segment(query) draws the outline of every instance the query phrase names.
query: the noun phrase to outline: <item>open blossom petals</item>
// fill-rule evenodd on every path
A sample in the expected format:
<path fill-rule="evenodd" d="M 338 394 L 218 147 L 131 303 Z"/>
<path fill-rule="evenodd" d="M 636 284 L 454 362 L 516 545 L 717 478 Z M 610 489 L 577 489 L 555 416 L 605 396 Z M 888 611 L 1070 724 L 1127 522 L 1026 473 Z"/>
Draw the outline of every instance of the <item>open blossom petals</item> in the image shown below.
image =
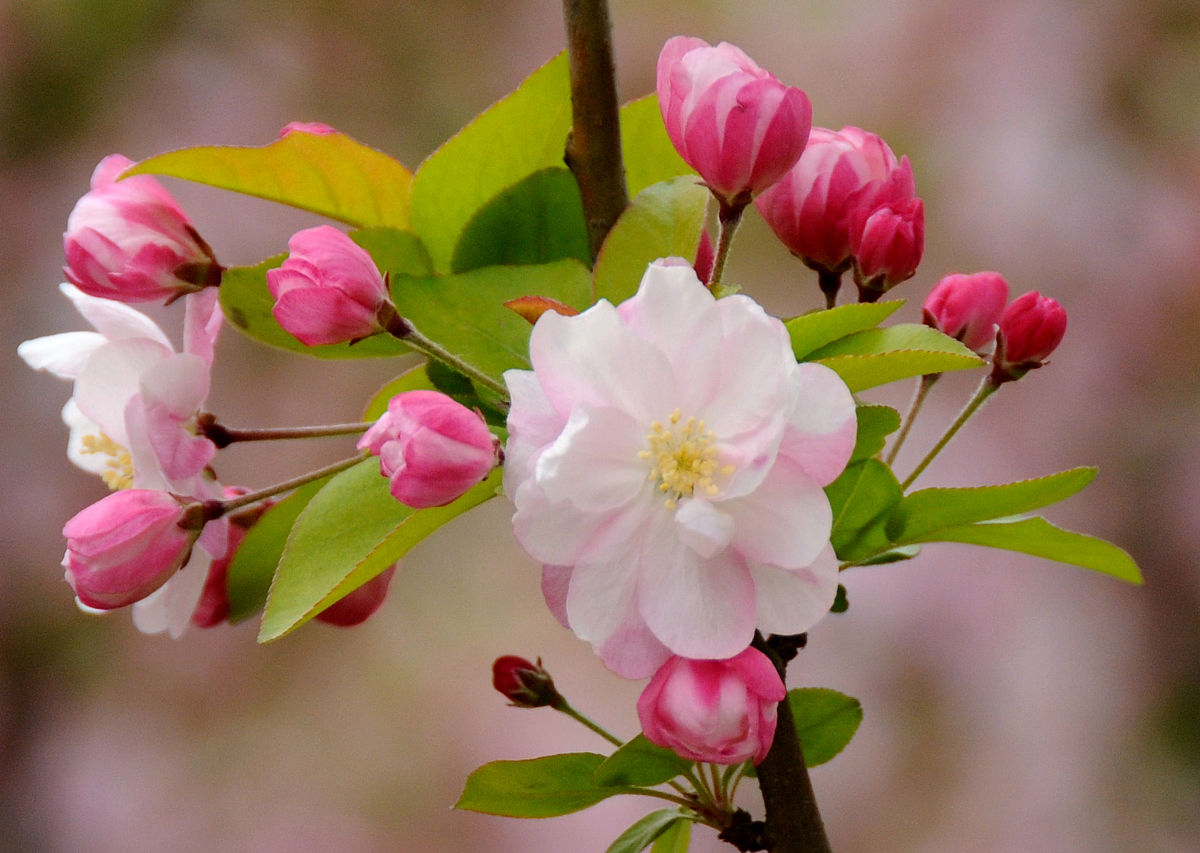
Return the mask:
<path fill-rule="evenodd" d="M 104 336 L 94 332 L 81 331 L 64 333 L 36 338 L 22 342 L 18 347 L 18 356 L 22 358 L 29 367 L 36 370 L 44 370 L 62 379 L 73 379 L 77 377 L 92 354 L 100 346 L 106 342 Z"/>
<path fill-rule="evenodd" d="M 741 500 L 728 502 L 722 506 L 735 523 L 737 533 L 733 544 L 747 559 L 791 569 L 809 565 L 828 542 L 832 523 L 832 513 L 823 489 L 788 460 L 779 460 L 758 489 Z"/>
<path fill-rule="evenodd" d="M 185 296 L 184 343 L 183 352 L 199 355 L 210 368 L 214 359 L 214 347 L 223 323 L 224 316 L 219 303 L 219 295 L 216 288 L 207 289 Z"/>
<path fill-rule="evenodd" d="M 154 341 L 143 339 L 125 339 L 112 342 L 97 351 L 89 360 L 76 382 L 74 397 L 81 411 L 100 426 L 106 434 L 121 445 L 128 446 L 129 439 L 125 423 L 126 406 L 131 398 L 140 393 L 140 382 L 142 374 L 175 354 Z"/>
<path fill-rule="evenodd" d="M 780 455 L 792 461 L 821 486 L 826 486 L 838 477 L 851 457 L 857 438 L 857 423 L 854 400 L 846 385 L 834 371 L 820 364 L 806 363 L 798 365 L 796 373 L 796 404 L 788 419 L 788 427 L 779 450 Z"/>
<path fill-rule="evenodd" d="M 590 561 L 608 561 L 627 551 L 632 540 L 646 524 L 647 513 L 657 501 L 653 495 L 643 495 L 623 507 L 604 512 L 589 512 L 568 501 L 550 503 L 532 481 L 520 485 L 512 496 L 518 508 L 513 518 L 514 536 L 532 557 L 544 563 L 570 565 L 577 565 L 585 556 Z"/>
<path fill-rule="evenodd" d="M 831 547 L 826 546 L 810 566 L 789 570 L 761 563 L 751 563 L 749 568 L 755 584 L 758 627 L 763 632 L 787 635 L 798 634 L 808 629 L 828 612 L 836 597 L 838 582 L 838 567 L 836 557 Z"/>
<path fill-rule="evenodd" d="M 581 405 L 572 414 L 562 432 L 537 462 L 537 476 L 551 502 L 569 501 L 583 510 L 601 510 L 623 506 L 645 489 L 645 467 L 636 456 L 646 442 L 638 434 L 638 425 L 627 413 L 613 409 L 593 410 Z"/>
<path fill-rule="evenodd" d="M 516 484 L 528 480 L 533 476 L 535 463 L 545 449 L 554 441 L 565 425 L 566 417 L 554 410 L 532 371 L 508 370 L 504 374 L 512 409 L 518 415 L 509 417 L 507 424 L 509 432 L 503 471 L 505 491 L 516 491 Z"/>
<path fill-rule="evenodd" d="M 153 634 L 166 633 L 173 638 L 181 637 L 191 623 L 191 617 L 199 602 L 214 558 L 202 545 L 198 545 L 185 565 L 171 577 L 169 581 L 151 595 L 133 605 L 133 622 L 142 633 Z"/>

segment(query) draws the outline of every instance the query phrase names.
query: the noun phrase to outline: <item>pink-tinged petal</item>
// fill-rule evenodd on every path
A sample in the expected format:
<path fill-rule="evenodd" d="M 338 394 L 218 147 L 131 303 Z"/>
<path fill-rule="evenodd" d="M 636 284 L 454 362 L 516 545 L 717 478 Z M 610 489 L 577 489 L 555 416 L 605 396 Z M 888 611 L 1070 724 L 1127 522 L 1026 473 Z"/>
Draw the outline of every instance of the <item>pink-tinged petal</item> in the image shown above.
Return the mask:
<path fill-rule="evenodd" d="M 169 481 L 183 481 L 198 474 L 212 461 L 218 449 L 209 438 L 191 433 L 173 412 L 163 402 L 143 399 L 139 402 L 144 408 L 148 435 L 157 465 L 161 468 L 163 474 Z"/>
<path fill-rule="evenodd" d="M 676 365 L 678 353 L 689 340 L 693 331 L 702 325 L 703 321 L 713 311 L 716 301 L 707 288 L 700 283 L 693 268 L 685 262 L 680 263 L 660 260 L 650 264 L 643 276 L 637 293 L 617 307 L 618 314 L 631 330 L 640 337 L 655 344 Z"/>
<path fill-rule="evenodd" d="M 558 438 L 537 460 L 536 476 L 548 500 L 555 502 L 567 501 L 585 511 L 603 511 L 622 506 L 649 489 L 647 461 L 638 457 L 638 453 L 646 448 L 645 429 L 623 411 L 609 408 L 595 410 L 582 405 L 575 409 Z"/>
<path fill-rule="evenodd" d="M 209 365 L 198 355 L 184 353 L 172 355 L 152 365 L 142 373 L 139 387 L 142 394 L 152 397 L 176 417 L 184 419 L 193 417 L 208 396 L 210 384 Z"/>
<path fill-rule="evenodd" d="M 73 380 L 81 373 L 88 359 L 106 340 L 102 334 L 81 331 L 64 333 L 31 339 L 23 342 L 18 346 L 17 353 L 32 369 L 46 371 L 62 379 Z"/>
<path fill-rule="evenodd" d="M 514 533 L 518 541 L 533 558 L 544 563 L 574 565 L 586 558 L 591 561 L 606 561 L 623 552 L 645 523 L 650 505 L 661 508 L 661 501 L 649 493 L 616 510 L 600 513 L 586 513 L 568 501 L 553 503 L 548 501 L 535 482 L 530 481 L 521 485 L 513 497 L 518 509 L 513 518 Z"/>
<path fill-rule="evenodd" d="M 583 640 L 593 643 L 600 643 L 617 631 L 632 610 L 637 591 L 638 577 L 635 566 L 619 563 L 594 563 L 573 567 L 566 599 L 566 616 L 571 629 Z"/>
<path fill-rule="evenodd" d="M 199 355 L 210 368 L 214 357 L 214 346 L 223 323 L 223 316 L 219 303 L 217 288 L 205 288 L 204 290 L 185 296 L 184 341 L 183 352 Z"/>
<path fill-rule="evenodd" d="M 736 523 L 732 547 L 751 561 L 766 563 L 792 569 L 809 565 L 828 542 L 832 524 L 832 514 L 828 500 L 822 488 L 788 460 L 779 459 L 757 490 L 739 499 L 722 502 L 721 507 Z"/>
<path fill-rule="evenodd" d="M 178 638 L 185 632 L 190 623 L 191 617 L 200 599 L 213 557 L 200 546 L 194 548 L 188 563 L 173 576 L 171 580 L 151 595 L 133 605 L 133 622 L 142 633 L 149 634 L 167 633 L 173 638 Z"/>
<path fill-rule="evenodd" d="M 807 631 L 828 612 L 835 599 L 838 583 L 838 563 L 831 547 L 826 546 L 812 564 L 803 568 L 791 570 L 750 562 L 749 569 L 755 585 L 758 629 L 764 632 L 788 635 Z"/>
<path fill-rule="evenodd" d="M 300 288 L 283 292 L 271 312 L 282 327 L 307 346 L 340 343 L 357 339 L 381 330 L 374 311 L 355 302 L 343 293 L 331 288 Z"/>
<path fill-rule="evenodd" d="M 684 502 L 675 514 L 680 541 L 702 558 L 709 559 L 727 547 L 733 538 L 735 530 L 734 518 L 705 500 L 693 499 Z"/>
<path fill-rule="evenodd" d="M 542 570 L 541 589 L 546 603 L 552 614 L 565 628 L 570 628 L 566 605 L 573 570 L 571 566 L 544 565 Z"/>
<path fill-rule="evenodd" d="M 635 603 L 631 602 L 625 617 L 607 638 L 594 646 L 596 653 L 608 669 L 624 678 L 639 679 L 651 676 L 671 655 L 671 651 L 656 638 L 637 611 Z"/>
<path fill-rule="evenodd" d="M 792 461 L 821 486 L 826 486 L 840 475 L 852 454 L 857 435 L 857 426 L 855 402 L 846 385 L 836 373 L 822 364 L 804 363 L 797 366 L 794 372 L 795 404 L 787 423 L 779 455 Z"/>
<path fill-rule="evenodd" d="M 510 416 L 507 423 L 509 437 L 506 445 L 504 471 L 504 489 L 510 493 L 515 492 L 517 484 L 533 476 L 533 467 L 540 452 L 552 443 L 565 425 L 566 419 L 549 404 L 534 371 L 508 370 L 504 375 L 511 403 Z"/>
<path fill-rule="evenodd" d="M 106 434 L 119 444 L 128 446 L 128 438 L 124 423 L 125 408 L 130 398 L 139 393 L 141 375 L 159 362 L 173 355 L 172 351 L 154 340 L 130 338 L 112 342 L 98 349 L 89 360 L 76 382 L 75 399 L 82 413 L 98 424 Z"/>
<path fill-rule="evenodd" d="M 157 342 L 168 349 L 172 348 L 172 344 L 160 327 L 144 314 L 129 306 L 114 300 L 89 296 L 71 284 L 60 284 L 60 290 L 72 303 L 78 312 L 102 335 L 109 340 L 117 340 L 127 338 L 146 338 Z"/>

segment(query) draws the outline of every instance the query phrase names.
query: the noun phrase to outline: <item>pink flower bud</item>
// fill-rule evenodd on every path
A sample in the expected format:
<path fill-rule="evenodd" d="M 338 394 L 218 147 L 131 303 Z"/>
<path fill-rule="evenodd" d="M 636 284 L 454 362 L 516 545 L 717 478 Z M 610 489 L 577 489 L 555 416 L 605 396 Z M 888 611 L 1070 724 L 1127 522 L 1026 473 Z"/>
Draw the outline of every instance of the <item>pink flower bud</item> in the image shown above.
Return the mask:
<path fill-rule="evenodd" d="M 345 234 L 330 226 L 323 225 L 297 232 L 289 241 L 290 256 L 280 267 L 267 272 L 268 289 L 276 301 L 273 312 L 275 318 L 284 329 L 308 346 L 355 341 L 384 330 L 377 316 L 389 299 L 387 285 L 369 254 Z"/>
<path fill-rule="evenodd" d="M 996 384 L 1019 379 L 1028 371 L 1042 366 L 1050 354 L 1057 348 L 1065 334 L 1067 319 L 1066 312 L 1058 302 L 1035 291 L 1023 294 L 1007 306 L 1000 318 L 996 350 L 993 356 L 992 381 Z"/>
<path fill-rule="evenodd" d="M 727 206 L 742 207 L 756 194 L 779 180 L 797 161 L 805 147 L 811 125 L 811 105 L 803 90 L 782 84 L 738 48 L 725 42 L 714 47 L 699 38 L 678 36 L 666 41 L 657 63 L 657 96 L 669 137 L 682 158 L 697 171 L 716 196 Z"/>
<path fill-rule="evenodd" d="M 967 347 L 980 354 L 987 352 L 995 342 L 996 327 L 1008 299 L 1008 285 L 1004 278 L 995 272 L 985 271 L 972 274 L 952 274 L 945 277 L 932 289 L 923 306 L 924 323 L 960 341 Z"/>
<path fill-rule="evenodd" d="M 549 673 L 542 667 L 540 658 L 536 664 L 518 656 L 507 655 L 496 659 L 493 665 L 493 686 L 513 704 L 519 707 L 530 708 L 556 705 L 562 700 Z"/>
<path fill-rule="evenodd" d="M 326 124 L 318 122 L 309 122 L 293 121 L 284 126 L 280 132 L 279 137 L 282 138 L 294 132 L 300 132 L 315 135 L 331 135 L 340 132 Z"/>
<path fill-rule="evenodd" d="M 839 272 L 849 267 L 853 253 L 852 232 L 873 212 L 885 204 L 897 208 L 915 198 L 915 184 L 910 163 L 906 157 L 898 160 L 886 143 L 877 135 L 848 125 L 838 132 L 815 126 L 811 131 L 808 146 L 794 167 L 776 184 L 756 199 L 756 205 L 772 230 L 791 252 L 813 268 Z"/>
<path fill-rule="evenodd" d="M 913 276 L 921 260 L 924 246 L 924 211 L 922 199 L 916 198 L 879 207 L 868 215 L 860 228 L 851 231 L 851 249 L 854 256 L 855 277 L 860 293 L 860 302 L 874 302 L 889 289 Z"/>
<path fill-rule="evenodd" d="M 653 743 L 671 749 L 688 760 L 728 764 L 736 764 L 751 759 L 757 764 L 767 755 L 773 741 L 777 718 L 777 704 L 785 698 L 786 690 L 773 664 L 758 649 L 748 648 L 735 657 L 724 660 L 694 660 L 673 656 L 655 674 L 638 700 L 638 714 L 644 734 Z"/>
<path fill-rule="evenodd" d="M 63 564 L 66 569 L 66 578 L 82 604 L 92 608 L 107 610 L 132 604 L 148 596 L 166 582 L 186 562 L 203 522 L 194 523 L 189 508 L 164 492 L 131 488 L 113 493 L 78 513 L 62 529 L 68 545 Z"/>
<path fill-rule="evenodd" d="M 419 390 L 398 394 L 389 401 L 387 412 L 363 435 L 357 446 L 379 456 L 381 473 L 390 479 L 391 494 L 401 502 L 416 508 L 441 506 L 452 502 L 487 476 L 499 461 L 499 444 L 480 415 L 439 392 Z"/>
<path fill-rule="evenodd" d="M 129 303 L 170 299 L 219 283 L 223 269 L 173 197 L 150 175 L 139 175 L 119 181 L 115 179 L 133 163 L 121 155 L 113 154 L 101 161 L 93 172 L 90 191 L 79 200 L 69 216 L 64 238 L 65 276 L 85 294 Z"/>
<path fill-rule="evenodd" d="M 351 627 L 362 623 L 376 612 L 385 600 L 389 586 L 396 569 L 396 565 L 392 565 L 374 578 L 351 592 L 319 613 L 314 618 L 319 621 L 341 627 Z"/>

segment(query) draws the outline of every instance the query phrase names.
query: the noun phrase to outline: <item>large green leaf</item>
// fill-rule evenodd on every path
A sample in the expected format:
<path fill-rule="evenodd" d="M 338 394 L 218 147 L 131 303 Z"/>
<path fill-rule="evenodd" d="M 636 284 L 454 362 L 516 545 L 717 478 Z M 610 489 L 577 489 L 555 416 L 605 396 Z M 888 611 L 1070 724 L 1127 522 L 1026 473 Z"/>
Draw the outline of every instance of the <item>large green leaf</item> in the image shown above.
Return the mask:
<path fill-rule="evenodd" d="M 570 753 L 518 761 L 494 761 L 471 772 L 455 808 L 511 817 L 530 818 L 553 817 L 581 810 L 614 795 L 625 793 L 636 793 L 637 789 L 599 785 L 593 780 L 594 773 L 605 757 L 594 753 Z"/>
<path fill-rule="evenodd" d="M 293 132 L 265 146 L 203 146 L 168 152 L 139 162 L 124 173 L 130 175 L 150 173 L 185 179 L 301 208 L 354 226 L 388 225 L 403 228 L 408 227 L 411 172 L 394 159 L 339 132 L 327 135 Z"/>
<path fill-rule="evenodd" d="M 905 496 L 894 511 L 888 525 L 888 532 L 892 541 L 899 543 L 927 541 L 926 537 L 940 529 L 1021 514 L 1058 502 L 1080 491 L 1096 476 L 1097 468 L 1082 467 L 1039 478 L 1009 484 L 968 488 L 929 488 Z"/>
<path fill-rule="evenodd" d="M 794 353 L 799 360 L 803 360 L 813 352 L 848 335 L 874 328 L 904 304 L 903 300 L 884 302 L 849 304 L 812 312 L 789 319 L 784 323 L 791 338 Z"/>
<path fill-rule="evenodd" d="M 806 359 L 820 362 L 836 370 L 853 392 L 911 377 L 981 366 L 982 359 L 959 342 L 929 327 L 919 324 L 900 324 L 880 329 L 871 329 L 842 337 L 808 354 Z"/>
<path fill-rule="evenodd" d="M 571 122 L 567 56 L 563 52 L 533 73 L 515 91 L 487 109 L 427 158 L 419 167 L 412 184 L 411 215 L 413 226 L 427 246 L 437 270 L 449 271 L 459 237 L 476 213 L 499 193 L 540 170 L 562 165 L 566 138 Z"/>
<path fill-rule="evenodd" d="M 667 827 L 652 845 L 651 853 L 688 853 L 690 845 L 690 837 L 692 820 L 676 821 Z"/>
<path fill-rule="evenodd" d="M 678 809 L 664 809 L 647 814 L 625 830 L 607 849 L 606 853 L 640 853 L 675 824 L 682 821 L 686 823 L 689 819 Z"/>
<path fill-rule="evenodd" d="M 453 272 L 462 272 L 490 265 L 540 264 L 571 257 L 587 264 L 591 259 L 579 188 L 574 176 L 565 168 L 548 168 L 536 172 L 498 194 L 479 209 L 464 229 L 457 243 L 451 265 Z"/>
<path fill-rule="evenodd" d="M 900 427 L 900 417 L 896 410 L 884 405 L 869 405 L 859 404 L 856 409 L 857 421 L 857 431 L 856 444 L 850 460 L 851 464 L 877 455 L 883 448 L 888 435 Z"/>
<path fill-rule="evenodd" d="M 801 688 L 788 691 L 788 700 L 795 722 L 807 766 L 814 767 L 829 761 L 844 749 L 857 730 L 863 715 L 861 704 L 857 699 L 827 688 Z"/>
<path fill-rule="evenodd" d="M 399 312 L 423 334 L 480 371 L 501 382 L 503 370 L 528 367 L 528 339 L 532 328 L 526 320 L 502 303 L 526 295 L 547 296 L 578 309 L 586 308 L 590 300 L 590 279 L 586 266 L 575 259 L 533 266 L 494 266 L 438 278 L 415 278 L 397 277 L 392 280 L 392 291 Z"/>
<path fill-rule="evenodd" d="M 390 494 L 387 479 L 380 475 L 378 459 L 368 458 L 332 478 L 308 503 L 298 517 L 284 549 L 266 605 L 259 636 L 260 643 L 282 637 L 337 600 L 383 571 L 429 534 L 458 515 L 496 495 L 500 477 L 499 469 L 456 501 L 444 507 L 416 510 L 399 503 Z"/>
<path fill-rule="evenodd" d="M 682 175 L 695 175 L 695 171 L 680 157 L 667 135 L 656 95 L 652 93 L 622 106 L 620 111 L 621 143 L 628 192 L 631 198 L 653 184 Z"/>
<path fill-rule="evenodd" d="M 953 542 L 978 545 L 1009 550 L 1041 557 L 1098 571 L 1134 584 L 1144 583 L 1138 565 L 1127 552 L 1104 540 L 1062 529 L 1039 517 L 1015 520 L 985 522 L 938 529 L 914 541 L 931 542 Z"/>
<path fill-rule="evenodd" d="M 648 187 L 636 196 L 611 229 L 602 246 L 594 267 L 595 292 L 596 298 L 606 298 L 616 305 L 635 293 L 649 263 L 661 257 L 680 256 L 691 262 L 695 257 L 710 193 L 692 177 L 680 177 Z"/>
<path fill-rule="evenodd" d="M 838 557 L 841 561 L 853 562 L 871 557 L 890 548 L 891 542 L 886 533 L 887 520 L 902 496 L 899 484 L 889 467 L 876 459 L 868 459 L 848 466 L 841 476 L 826 488 L 833 514 L 831 542 Z"/>
<path fill-rule="evenodd" d="M 651 786 L 663 783 L 690 770 L 693 763 L 677 755 L 674 751 L 651 743 L 642 733 L 623 745 L 607 759 L 596 771 L 595 781 L 602 785 L 628 785 Z"/>

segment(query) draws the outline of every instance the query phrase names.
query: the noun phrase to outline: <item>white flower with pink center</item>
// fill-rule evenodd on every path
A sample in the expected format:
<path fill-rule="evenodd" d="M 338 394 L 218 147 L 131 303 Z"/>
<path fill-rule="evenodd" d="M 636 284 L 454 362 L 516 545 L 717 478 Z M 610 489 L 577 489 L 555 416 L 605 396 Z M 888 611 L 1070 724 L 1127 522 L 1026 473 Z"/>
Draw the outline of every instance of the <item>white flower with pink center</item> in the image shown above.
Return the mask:
<path fill-rule="evenodd" d="M 648 677 L 670 656 L 727 659 L 746 649 L 756 629 L 789 635 L 807 630 L 830 608 L 837 588 L 837 562 L 829 543 L 832 514 L 822 487 L 837 477 L 849 459 L 856 437 L 855 403 L 845 384 L 828 367 L 796 363 L 784 325 L 741 294 L 716 301 L 687 264 L 662 260 L 649 266 L 637 294 L 616 308 L 604 300 L 573 318 L 547 311 L 535 325 L 530 344 L 532 371 L 510 370 L 505 375 L 512 401 L 504 485 L 516 508 L 513 523 L 517 539 L 530 555 L 544 564 L 543 589 L 555 616 L 593 646 L 609 668 L 626 677 Z"/>

